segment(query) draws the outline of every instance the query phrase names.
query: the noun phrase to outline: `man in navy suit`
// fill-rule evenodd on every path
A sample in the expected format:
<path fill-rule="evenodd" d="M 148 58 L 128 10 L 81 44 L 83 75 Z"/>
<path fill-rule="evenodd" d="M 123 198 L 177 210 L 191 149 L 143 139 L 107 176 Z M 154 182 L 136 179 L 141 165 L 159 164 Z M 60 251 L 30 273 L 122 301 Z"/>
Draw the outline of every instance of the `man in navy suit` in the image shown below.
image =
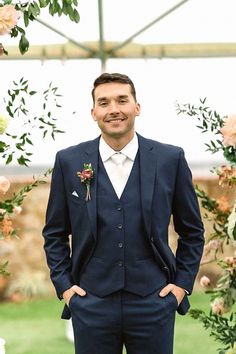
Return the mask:
<path fill-rule="evenodd" d="M 97 138 L 57 152 L 53 174 L 44 230 L 45 250 L 52 281 L 59 298 L 65 300 L 65 305 L 62 318 L 68 319 L 72 317 L 76 354 L 121 354 L 124 344 L 128 354 L 172 354 L 175 313 L 185 314 L 190 306 L 187 296 L 191 294 L 202 254 L 204 242 L 204 231 L 190 171 L 181 148 L 144 138 L 135 132 L 135 119 L 140 113 L 140 106 L 136 99 L 134 83 L 125 75 L 104 73 L 95 80 L 92 92 L 93 103 L 92 116 L 101 130 L 101 135 Z M 168 244 L 168 227 L 172 216 L 178 240 L 177 250 L 174 255 Z"/>

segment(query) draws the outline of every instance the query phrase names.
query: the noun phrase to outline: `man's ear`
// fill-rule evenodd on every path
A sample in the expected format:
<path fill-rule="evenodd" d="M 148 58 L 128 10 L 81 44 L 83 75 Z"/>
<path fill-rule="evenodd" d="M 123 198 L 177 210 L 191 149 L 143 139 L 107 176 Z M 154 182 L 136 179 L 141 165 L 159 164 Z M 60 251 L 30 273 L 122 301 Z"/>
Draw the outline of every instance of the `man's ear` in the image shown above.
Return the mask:
<path fill-rule="evenodd" d="M 92 108 L 91 111 L 92 119 L 93 117 L 94 121 L 98 121 L 97 120 L 95 116 L 94 108 Z"/>
<path fill-rule="evenodd" d="M 139 103 L 136 103 L 136 116 L 139 116 L 141 112 L 141 107 Z"/>

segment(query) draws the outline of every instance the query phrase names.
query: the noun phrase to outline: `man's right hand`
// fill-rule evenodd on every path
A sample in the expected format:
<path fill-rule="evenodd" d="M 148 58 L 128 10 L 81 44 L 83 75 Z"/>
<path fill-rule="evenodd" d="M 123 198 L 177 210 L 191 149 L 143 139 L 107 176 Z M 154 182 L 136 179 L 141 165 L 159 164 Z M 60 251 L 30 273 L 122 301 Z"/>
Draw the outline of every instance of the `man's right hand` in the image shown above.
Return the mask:
<path fill-rule="evenodd" d="M 84 290 L 80 287 L 76 285 L 73 285 L 73 286 L 64 292 L 63 291 L 63 295 L 62 295 L 64 300 L 68 307 L 69 305 L 69 303 L 71 298 L 75 293 L 79 295 L 80 296 L 85 296 L 86 294 L 85 290 Z"/>

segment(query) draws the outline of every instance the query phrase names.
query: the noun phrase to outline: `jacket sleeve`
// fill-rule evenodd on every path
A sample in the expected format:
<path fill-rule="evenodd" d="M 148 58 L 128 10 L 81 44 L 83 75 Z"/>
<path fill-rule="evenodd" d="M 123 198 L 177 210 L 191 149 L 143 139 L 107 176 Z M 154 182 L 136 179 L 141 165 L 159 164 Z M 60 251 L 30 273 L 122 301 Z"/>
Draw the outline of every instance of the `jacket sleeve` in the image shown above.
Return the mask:
<path fill-rule="evenodd" d="M 176 267 L 175 284 L 191 293 L 193 288 L 195 278 L 198 272 L 204 245 L 204 229 L 202 221 L 197 198 L 192 181 L 192 175 L 185 158 L 183 150 L 181 148 L 179 156 L 178 168 L 177 170 L 172 212 L 174 225 L 175 230 L 179 236 L 176 253 Z"/>
<path fill-rule="evenodd" d="M 46 215 L 46 222 L 43 229 L 44 245 L 48 266 L 49 266 L 51 279 L 55 287 L 57 294 L 60 299 L 62 298 L 62 293 L 73 285 L 70 273 L 71 273 L 71 267 L 70 248 L 69 237 L 71 230 L 66 196 L 63 173 L 60 161 L 59 153 L 57 153 L 52 175 L 50 191 Z"/>

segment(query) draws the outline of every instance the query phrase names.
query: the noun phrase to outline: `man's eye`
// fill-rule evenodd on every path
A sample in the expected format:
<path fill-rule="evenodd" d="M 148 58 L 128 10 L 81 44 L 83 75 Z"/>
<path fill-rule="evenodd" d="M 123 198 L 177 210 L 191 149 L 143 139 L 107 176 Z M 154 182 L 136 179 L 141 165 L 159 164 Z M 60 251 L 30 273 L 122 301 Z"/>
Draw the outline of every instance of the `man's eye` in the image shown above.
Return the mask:
<path fill-rule="evenodd" d="M 103 107 L 107 105 L 107 102 L 101 102 L 100 101 L 99 106 L 102 106 Z"/>
<path fill-rule="evenodd" d="M 122 104 L 126 103 L 128 101 L 125 99 L 121 99 L 120 102 Z"/>

